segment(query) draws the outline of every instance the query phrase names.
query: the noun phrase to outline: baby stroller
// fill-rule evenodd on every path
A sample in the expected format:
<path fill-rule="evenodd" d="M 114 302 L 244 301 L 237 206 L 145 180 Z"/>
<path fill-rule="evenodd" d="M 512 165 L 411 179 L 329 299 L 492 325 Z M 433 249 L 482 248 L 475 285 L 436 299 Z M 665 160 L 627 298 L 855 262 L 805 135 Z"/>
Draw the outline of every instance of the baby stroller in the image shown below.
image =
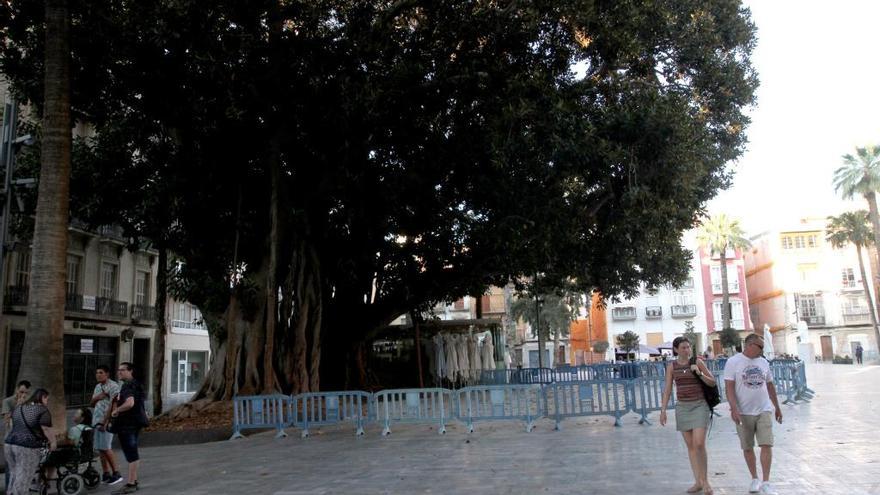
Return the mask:
<path fill-rule="evenodd" d="M 92 465 L 95 460 L 94 443 L 94 430 L 89 428 L 82 431 L 80 447 L 69 446 L 60 448 L 47 454 L 42 460 L 36 476 L 36 489 L 31 490 L 43 495 L 48 493 L 50 483 L 57 482 L 57 493 L 65 495 L 78 495 L 83 493 L 86 488 L 93 489 L 99 485 L 101 480 L 100 472 Z M 55 467 L 57 471 L 57 478 L 47 479 L 46 467 Z"/>

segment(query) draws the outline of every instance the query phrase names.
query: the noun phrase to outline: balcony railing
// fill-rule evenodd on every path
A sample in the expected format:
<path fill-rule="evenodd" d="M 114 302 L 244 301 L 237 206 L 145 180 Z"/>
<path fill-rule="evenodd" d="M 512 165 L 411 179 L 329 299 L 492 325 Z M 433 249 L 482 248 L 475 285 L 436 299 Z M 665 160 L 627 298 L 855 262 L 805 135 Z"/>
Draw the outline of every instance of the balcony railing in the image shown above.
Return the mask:
<path fill-rule="evenodd" d="M 172 327 L 176 328 L 191 329 L 206 330 L 203 320 L 194 321 L 176 320 L 172 320 Z"/>
<path fill-rule="evenodd" d="M 812 316 L 800 315 L 799 318 L 807 323 L 808 326 L 824 326 L 826 321 L 824 315 L 814 315 Z"/>
<path fill-rule="evenodd" d="M 690 304 L 686 305 L 671 305 L 671 315 L 673 318 L 682 317 L 689 317 L 696 316 L 696 304 Z"/>
<path fill-rule="evenodd" d="M 657 319 L 662 318 L 662 306 L 649 306 L 645 308 L 645 310 L 647 319 Z"/>
<path fill-rule="evenodd" d="M 155 308 L 152 306 L 142 305 L 138 305 L 136 304 L 131 306 L 131 320 L 143 320 L 156 321 Z"/>
<path fill-rule="evenodd" d="M 728 292 L 732 294 L 735 293 L 739 293 L 740 290 L 738 281 L 728 281 Z M 723 294 L 722 287 L 722 283 L 712 283 L 713 294 Z"/>
<path fill-rule="evenodd" d="M 744 319 L 731 319 L 730 324 L 731 328 L 738 330 L 745 330 L 745 324 Z M 723 329 L 723 320 L 714 320 L 715 331 L 719 331 Z"/>
<path fill-rule="evenodd" d="M 867 310 L 861 310 L 865 312 L 850 312 L 844 311 L 842 314 L 844 324 L 865 324 L 870 323 L 870 315 Z"/>
<path fill-rule="evenodd" d="M 95 313 L 99 315 L 121 318 L 124 318 L 128 316 L 128 304 L 122 301 L 118 301 L 110 298 L 102 297 L 96 297 L 95 302 Z"/>
<path fill-rule="evenodd" d="M 5 307 L 18 306 L 26 306 L 28 303 L 29 287 L 25 286 L 7 286 L 4 301 Z"/>
<path fill-rule="evenodd" d="M 637 315 L 636 308 L 631 306 L 625 307 L 616 307 L 612 309 L 612 319 L 617 320 L 632 320 L 636 319 Z"/>

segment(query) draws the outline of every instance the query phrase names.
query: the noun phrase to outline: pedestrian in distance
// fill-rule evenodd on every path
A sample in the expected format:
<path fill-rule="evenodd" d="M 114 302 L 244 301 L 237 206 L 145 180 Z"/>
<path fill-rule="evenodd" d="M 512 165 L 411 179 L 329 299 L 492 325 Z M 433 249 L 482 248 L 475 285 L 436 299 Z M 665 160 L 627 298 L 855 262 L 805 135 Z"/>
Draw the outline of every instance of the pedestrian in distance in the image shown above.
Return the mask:
<path fill-rule="evenodd" d="M 52 429 L 52 417 L 48 408 L 49 392 L 39 387 L 25 403 L 17 406 L 12 413 L 12 428 L 4 441 L 4 453 L 7 463 L 7 469 L 11 474 L 8 495 L 28 495 L 30 491 L 30 485 L 39 465 L 43 451 L 48 445 L 50 453 L 56 449 L 55 433 Z"/>
<path fill-rule="evenodd" d="M 725 388 L 730 408 L 731 418 L 735 423 L 746 463 L 752 478 L 748 492 L 769 495 L 777 494 L 770 484 L 770 472 L 772 461 L 773 431 L 773 415 L 781 425 L 783 417 L 779 403 L 769 363 L 762 355 L 764 344 L 763 338 L 756 334 L 750 334 L 745 338 L 743 351 L 728 360 L 724 369 Z M 760 448 L 760 456 L 763 479 L 758 479 L 754 448 L 756 440 Z"/>
<path fill-rule="evenodd" d="M 701 381 L 713 387 L 716 383 L 713 375 L 708 369 L 702 359 L 696 359 L 694 364 L 690 363 L 693 352 L 690 342 L 684 337 L 677 337 L 673 342 L 673 354 L 677 358 L 667 365 L 665 387 L 661 403 L 660 424 L 665 427 L 667 420 L 666 408 L 672 392 L 672 385 L 675 384 L 676 397 L 675 414 L 677 430 L 681 432 L 688 450 L 688 455 L 695 482 L 686 492 L 695 493 L 702 491 L 706 495 L 712 495 L 713 490 L 708 481 L 708 456 L 706 444 L 706 435 L 712 411 L 706 401 Z"/>
<path fill-rule="evenodd" d="M 94 448 L 98 451 L 103 472 L 102 479 L 104 483 L 112 485 L 123 481 L 112 448 L 113 433 L 107 431 L 106 426 L 110 419 L 109 411 L 111 407 L 111 402 L 120 394 L 120 387 L 118 383 L 110 378 L 111 374 L 110 366 L 105 365 L 98 365 L 95 371 L 96 384 L 90 404 L 94 409 L 92 417 L 92 424 L 95 430 L 94 435 Z"/>
<path fill-rule="evenodd" d="M 857 362 L 857 364 L 863 364 L 863 348 L 861 344 L 859 343 L 856 348 L 855 350 L 855 354 Z"/>
<path fill-rule="evenodd" d="M 111 414 L 112 429 L 118 437 L 121 448 L 128 463 L 128 474 L 127 483 L 113 494 L 124 494 L 133 493 L 139 490 L 138 471 L 139 465 L 138 438 L 141 429 L 147 425 L 147 419 L 144 404 L 145 393 L 141 384 L 134 377 L 134 367 L 132 363 L 122 362 L 117 369 L 117 376 L 123 383 Z"/>

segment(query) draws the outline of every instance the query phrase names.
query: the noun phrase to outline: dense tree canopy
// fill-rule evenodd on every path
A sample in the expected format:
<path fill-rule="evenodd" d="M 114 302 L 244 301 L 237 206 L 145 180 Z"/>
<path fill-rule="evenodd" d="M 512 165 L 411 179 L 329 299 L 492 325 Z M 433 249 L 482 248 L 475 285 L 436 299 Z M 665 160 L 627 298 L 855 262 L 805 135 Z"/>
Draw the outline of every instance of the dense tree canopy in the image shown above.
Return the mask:
<path fill-rule="evenodd" d="M 749 59 L 755 37 L 748 11 L 732 0 L 666 2 L 561 0 L 529 2 L 451 1 L 199 1 L 113 2 L 85 0 L 73 8 L 74 116 L 92 124 L 96 133 L 83 142 L 75 158 L 72 208 L 93 222 L 120 222 L 134 235 L 165 243 L 182 262 L 173 290 L 203 308 L 214 344 L 212 375 L 201 395 L 212 397 L 265 389 L 306 390 L 320 386 L 355 385 L 366 332 L 403 313 L 539 273 L 544 284 L 572 283 L 608 294 L 632 295 L 642 282 L 652 285 L 684 279 L 690 258 L 680 245 L 681 232 L 693 226 L 706 201 L 729 182 L 728 164 L 744 148 L 745 107 L 752 103 L 756 80 Z M 6 42 L 0 62 L 18 92 L 39 107 L 40 2 L 29 0 L 0 6 Z"/>

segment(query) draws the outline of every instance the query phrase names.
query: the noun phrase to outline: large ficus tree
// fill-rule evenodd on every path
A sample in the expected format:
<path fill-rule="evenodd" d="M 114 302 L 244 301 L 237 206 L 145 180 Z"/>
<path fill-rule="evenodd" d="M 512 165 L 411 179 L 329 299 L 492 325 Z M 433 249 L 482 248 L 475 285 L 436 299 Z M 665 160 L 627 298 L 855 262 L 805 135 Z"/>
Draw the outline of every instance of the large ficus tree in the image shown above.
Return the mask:
<path fill-rule="evenodd" d="M 363 381 L 365 337 L 398 315 L 538 273 L 546 287 L 573 283 L 609 294 L 632 294 L 641 282 L 657 284 L 685 277 L 688 257 L 679 244 L 682 231 L 693 226 L 705 202 L 730 181 L 726 164 L 743 151 L 744 108 L 752 103 L 756 81 L 749 60 L 755 34 L 747 11 L 734 1 L 653 2 L 319 1 L 167 1 L 115 4 L 91 0 L 79 4 L 73 50 L 84 68 L 74 80 L 75 100 L 96 130 L 81 170 L 127 183 L 129 166 L 170 167 L 164 177 L 173 182 L 169 247 L 180 260 L 171 290 L 202 308 L 212 340 L 212 368 L 199 396 L 217 400 L 238 393 L 357 386 Z M 32 21 L 27 29 L 13 29 L 3 52 L 3 67 L 23 94 L 31 94 L 35 67 L 27 63 L 41 42 L 27 34 L 41 27 Z M 139 151 L 161 141 L 173 144 L 170 156 L 147 159 L 140 153 L 108 172 L 104 136 L 131 120 L 144 122 L 124 145 Z M 110 179 L 79 191 L 99 206 L 112 191 Z M 28 23 L 25 1 L 11 7 L 15 26 Z M 96 47 L 86 35 L 113 32 L 108 43 Z"/>

